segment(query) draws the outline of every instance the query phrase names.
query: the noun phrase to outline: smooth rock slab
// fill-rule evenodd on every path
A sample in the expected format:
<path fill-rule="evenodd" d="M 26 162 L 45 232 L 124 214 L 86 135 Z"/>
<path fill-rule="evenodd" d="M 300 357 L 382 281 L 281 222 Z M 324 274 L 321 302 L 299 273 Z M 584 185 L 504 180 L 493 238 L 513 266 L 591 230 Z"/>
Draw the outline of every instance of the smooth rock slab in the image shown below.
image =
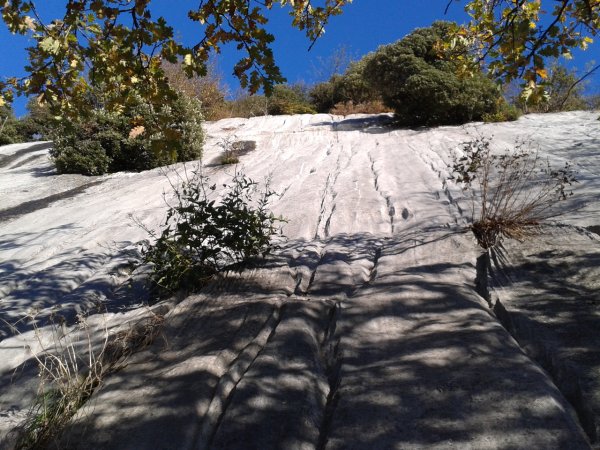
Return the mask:
<path fill-rule="evenodd" d="M 329 296 L 277 294 L 289 290 L 290 271 L 282 259 L 268 270 L 251 270 L 234 276 L 230 287 L 225 276 L 201 295 L 189 297 L 168 316 L 165 342 L 140 355 L 95 395 L 92 414 L 77 421 L 71 430 L 84 430 L 83 436 L 69 441 L 76 448 L 253 449 L 359 449 L 500 448 L 589 449 L 586 437 L 565 399 L 546 374 L 520 348 L 473 289 L 476 252 L 468 235 L 443 230 L 417 231 L 382 240 L 363 240 L 364 246 L 353 249 L 354 240 L 347 236 L 331 245 L 349 267 L 365 268 L 370 260 L 369 277 L 360 277 L 349 287 L 351 277 L 342 277 L 335 293 L 330 272 L 313 266 L 312 286 L 327 285 Z M 307 253 L 328 246 L 305 245 Z M 330 267 L 336 259 L 321 258 L 322 265 Z M 249 288 L 247 296 L 242 292 L 246 276 Z M 306 260 L 295 254 L 290 264 Z M 287 286 L 283 291 L 274 284 L 275 279 Z"/>
<path fill-rule="evenodd" d="M 562 226 L 546 226 L 543 235 L 530 238 L 523 243 L 505 242 L 504 247 L 493 251 L 491 261 L 491 286 L 490 299 L 498 315 L 523 348 L 549 372 L 563 393 L 575 407 L 583 426 L 595 446 L 600 446 L 600 239 L 595 235 L 577 228 Z"/>

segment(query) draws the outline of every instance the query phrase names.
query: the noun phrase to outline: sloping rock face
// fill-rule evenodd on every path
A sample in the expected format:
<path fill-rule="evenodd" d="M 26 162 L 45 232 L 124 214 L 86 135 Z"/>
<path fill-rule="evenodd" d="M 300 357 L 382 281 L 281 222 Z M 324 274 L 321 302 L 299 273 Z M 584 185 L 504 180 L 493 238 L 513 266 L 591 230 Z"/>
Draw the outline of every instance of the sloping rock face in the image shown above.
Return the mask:
<path fill-rule="evenodd" d="M 268 268 L 253 270 L 232 281 L 225 277 L 204 294 L 187 298 L 171 312 L 165 336 L 102 387 L 86 415 L 72 427 L 69 443 L 96 448 L 519 448 L 528 445 L 550 448 L 585 448 L 589 447 L 563 396 L 539 367 L 532 363 L 471 288 L 474 252 L 468 237 L 441 231 L 394 239 L 336 239 L 323 243 L 323 253 L 336 256 L 323 258 L 305 295 L 294 294 L 298 272 L 306 269 L 283 257 Z M 347 275 L 333 268 L 343 264 Z M 77 430 L 86 430 L 80 438 Z"/>
<path fill-rule="evenodd" d="M 599 330 L 600 308 L 600 239 L 593 233 L 577 233 L 565 226 L 546 226 L 542 235 L 522 243 L 506 242 L 504 246 L 493 251 L 487 263 L 489 285 L 488 296 L 491 305 L 498 317 L 519 343 L 552 377 L 555 383 L 576 410 L 580 421 L 591 440 L 598 446 L 600 441 L 600 335 Z"/>
<path fill-rule="evenodd" d="M 326 115 L 230 119 L 209 124 L 203 171 L 218 186 L 230 179 L 233 169 L 215 165 L 223 139 L 255 142 L 254 150 L 240 157 L 240 168 L 256 180 L 269 176 L 271 185 L 280 195 L 271 208 L 288 219 L 284 229 L 287 239 L 262 266 L 239 273 L 226 273 L 201 292 L 169 307 L 162 336 L 150 347 L 132 357 L 127 367 L 110 377 L 71 426 L 58 446 L 65 448 L 286 448 L 590 448 L 589 439 L 572 407 L 550 377 L 503 328 L 486 301 L 475 292 L 477 246 L 464 229 L 471 211 L 460 190 L 449 181 L 453 149 L 477 135 L 493 135 L 498 146 L 511 145 L 518 136 L 536 139 L 542 153 L 559 163 L 569 159 L 580 166 L 583 206 L 565 221 L 590 228 L 598 224 L 598 163 L 594 157 L 600 134 L 595 116 L 585 113 L 525 117 L 516 123 L 399 131 L 388 127 L 389 116 L 338 117 Z M 1 148 L 0 190 L 12 203 L 0 206 L 0 315 L 7 323 L 15 323 L 28 308 L 37 307 L 42 317 L 54 306 L 67 315 L 101 305 L 109 311 L 102 317 L 110 330 L 144 313 L 145 294 L 129 264 L 137 258 L 136 242 L 147 236 L 134 222 L 156 229 L 167 211 L 162 194 L 185 171 L 182 167 L 131 174 L 82 179 L 55 175 L 49 162 L 13 146 Z M 19 322 L 17 337 L 8 326 L 0 325 L 1 431 L 17 423 L 35 391 L 27 367 L 13 377 L 15 368 L 32 358 L 24 344 L 36 350 L 35 339 L 26 322 Z M 570 227 L 574 237 L 585 231 Z"/>

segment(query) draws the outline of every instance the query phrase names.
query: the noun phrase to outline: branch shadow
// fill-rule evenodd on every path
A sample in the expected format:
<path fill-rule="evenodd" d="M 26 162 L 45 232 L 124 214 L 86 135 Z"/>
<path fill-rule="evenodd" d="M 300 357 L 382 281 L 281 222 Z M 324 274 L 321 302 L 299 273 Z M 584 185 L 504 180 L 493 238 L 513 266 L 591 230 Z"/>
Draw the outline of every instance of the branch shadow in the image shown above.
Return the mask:
<path fill-rule="evenodd" d="M 498 316 L 513 335 L 536 361 L 551 374 L 555 382 L 577 411 L 581 422 L 592 442 L 600 442 L 600 320 L 600 292 L 597 287 L 597 281 L 600 277 L 600 246 L 597 240 L 592 239 L 583 247 L 557 242 L 553 245 L 545 241 L 536 244 L 536 240 L 525 245 L 523 250 L 518 250 L 512 245 L 494 251 L 491 256 L 493 264 L 492 269 L 499 285 L 507 295 L 502 295 L 495 308 Z"/>
<path fill-rule="evenodd" d="M 317 263 L 315 267 L 337 261 L 350 266 L 377 255 L 372 265 L 377 272 L 339 301 L 328 295 L 278 295 L 266 288 L 248 291 L 209 287 L 179 304 L 168 316 L 163 338 L 132 359 L 127 367 L 109 379 L 91 402 L 89 414 L 72 423 L 59 448 L 208 448 L 249 449 L 313 447 L 322 448 L 391 448 L 474 447 L 523 448 L 524 444 L 539 448 L 588 448 L 576 422 L 565 412 L 570 407 L 548 377 L 529 360 L 474 293 L 471 281 L 462 274 L 474 272 L 473 261 L 467 261 L 457 245 L 454 256 L 438 250 L 454 246 L 457 233 L 439 232 L 419 237 L 417 231 L 385 240 L 366 235 L 336 236 L 326 243 L 290 242 L 280 258 L 274 258 L 268 271 Z M 432 246 L 430 259 L 414 259 L 414 248 Z M 278 318 L 271 331 L 268 326 L 276 313 Z"/>

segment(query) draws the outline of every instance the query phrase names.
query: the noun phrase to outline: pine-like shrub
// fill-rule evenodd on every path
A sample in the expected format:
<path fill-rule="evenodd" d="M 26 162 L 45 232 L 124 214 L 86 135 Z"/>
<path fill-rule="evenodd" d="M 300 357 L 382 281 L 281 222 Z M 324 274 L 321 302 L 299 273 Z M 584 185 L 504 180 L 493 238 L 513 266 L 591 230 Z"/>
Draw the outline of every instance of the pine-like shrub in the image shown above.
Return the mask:
<path fill-rule="evenodd" d="M 471 76 L 458 77 L 456 64 L 445 57 L 438 44 L 448 37 L 452 25 L 447 22 L 435 22 L 431 27 L 418 29 L 396 43 L 381 47 L 374 53 L 366 57 L 363 76 L 370 86 L 380 93 L 385 104 L 396 112 L 399 123 L 407 126 L 460 124 L 475 120 L 481 120 L 484 114 L 494 114 L 497 110 L 500 92 L 495 83 L 482 73 L 477 73 Z"/>
<path fill-rule="evenodd" d="M 380 102 L 381 96 L 377 91 L 375 91 L 367 81 L 363 73 L 370 56 L 368 54 L 366 57 L 357 62 L 351 64 L 343 75 L 335 75 L 325 82 L 317 84 L 312 88 L 309 94 L 311 103 L 313 107 L 317 112 L 324 113 L 330 113 L 337 105 L 368 105 Z"/>

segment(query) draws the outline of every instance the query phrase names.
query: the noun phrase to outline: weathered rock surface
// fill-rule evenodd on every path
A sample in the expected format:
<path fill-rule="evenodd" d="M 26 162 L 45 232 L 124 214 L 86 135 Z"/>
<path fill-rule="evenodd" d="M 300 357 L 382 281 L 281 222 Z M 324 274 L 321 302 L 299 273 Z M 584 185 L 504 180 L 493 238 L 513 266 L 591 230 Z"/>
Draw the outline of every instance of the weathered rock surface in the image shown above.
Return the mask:
<path fill-rule="evenodd" d="M 82 448 L 292 448 L 525 448 L 589 448 L 585 438 L 567 403 L 548 376 L 528 358 L 471 288 L 475 255 L 469 236 L 441 230 L 372 242 L 374 259 L 364 280 L 343 274 L 335 280 L 332 270 L 319 270 L 334 262 L 325 260 L 317 268 L 307 296 L 283 295 L 260 288 L 265 273 L 248 271 L 234 284 L 255 286 L 253 295 L 228 288 L 226 278 L 206 294 L 189 297 L 171 312 L 165 337 L 110 380 L 95 397 L 90 412 L 74 425 L 72 430 L 85 430 L 84 436 L 69 435 L 71 446 Z M 356 252 L 349 236 L 346 245 L 331 243 L 339 261 L 349 266 L 347 273 L 359 272 L 351 268 L 368 266 L 368 252 L 359 247 Z M 269 268 L 269 273 L 280 272 L 281 282 L 287 273 L 290 292 L 295 284 L 288 263 Z"/>
<path fill-rule="evenodd" d="M 487 295 L 498 316 L 527 352 L 550 373 L 554 381 L 577 411 L 580 421 L 593 443 L 600 444 L 600 238 L 592 233 L 578 233 L 568 227 L 545 226 L 544 234 L 521 243 L 506 242 L 503 248 L 494 250 L 487 262 L 490 288 Z"/>
<path fill-rule="evenodd" d="M 245 173 L 258 180 L 270 174 L 271 186 L 282 194 L 271 208 L 288 219 L 283 232 L 289 237 L 263 266 L 224 275 L 198 294 L 168 305 L 164 331 L 152 346 L 133 356 L 125 368 L 110 377 L 72 424 L 59 446 L 63 448 L 245 448 L 370 448 L 549 448 L 589 448 L 589 426 L 573 398 L 534 361 L 529 345 L 515 332 L 521 347 L 502 326 L 485 300 L 475 293 L 477 249 L 469 234 L 463 232 L 470 210 L 459 189 L 447 180 L 453 148 L 476 135 L 493 135 L 500 146 L 512 144 L 516 137 L 533 137 L 543 154 L 560 164 L 570 158 L 581 170 L 582 208 L 564 218 L 566 222 L 584 227 L 599 226 L 600 162 L 595 158 L 600 131 L 595 116 L 587 112 L 526 117 L 515 123 L 414 130 L 388 129 L 385 117 L 289 116 L 226 120 L 209 124 L 205 161 L 217 160 L 220 141 L 226 137 L 257 143 L 254 150 L 240 158 Z M 89 318 L 95 324 L 106 322 L 111 332 L 150 312 L 142 307 L 147 296 L 131 266 L 138 258 L 135 243 L 147 235 L 134 221 L 156 229 L 167 211 L 162 193 L 171 187 L 162 170 L 83 179 L 55 175 L 48 161 L 23 146 L 0 147 L 0 193 L 11 201 L 0 204 L 0 424 L 0 437 L 21 419 L 35 393 L 31 352 L 40 349 L 29 324 L 18 320 L 33 307 L 42 319 L 55 307 L 68 317 L 101 306 L 109 313 Z M 521 278 L 500 288 L 514 293 L 512 309 L 535 323 L 535 335 L 551 336 L 552 353 L 577 364 L 586 395 L 598 396 L 594 327 L 599 323 L 595 306 L 596 242 L 583 229 L 569 227 L 563 237 L 531 242 L 521 254 L 508 248 L 505 272 L 514 269 Z M 574 302 L 564 302 L 564 289 L 556 294 L 557 321 L 541 294 L 537 309 L 524 309 L 526 293 L 561 288 L 555 283 L 541 289 L 536 282 L 550 263 L 554 280 L 564 278 Z M 207 164 L 203 169 L 218 186 L 227 181 L 234 169 Z M 554 265 L 553 255 L 565 256 L 570 244 L 580 247 L 572 264 Z M 573 331 L 579 322 L 586 331 L 581 341 L 572 341 Z M 185 172 L 180 165 L 168 172 L 173 180 Z M 531 278 L 521 265 L 536 264 Z M 21 334 L 14 337 L 12 323 Z"/>

